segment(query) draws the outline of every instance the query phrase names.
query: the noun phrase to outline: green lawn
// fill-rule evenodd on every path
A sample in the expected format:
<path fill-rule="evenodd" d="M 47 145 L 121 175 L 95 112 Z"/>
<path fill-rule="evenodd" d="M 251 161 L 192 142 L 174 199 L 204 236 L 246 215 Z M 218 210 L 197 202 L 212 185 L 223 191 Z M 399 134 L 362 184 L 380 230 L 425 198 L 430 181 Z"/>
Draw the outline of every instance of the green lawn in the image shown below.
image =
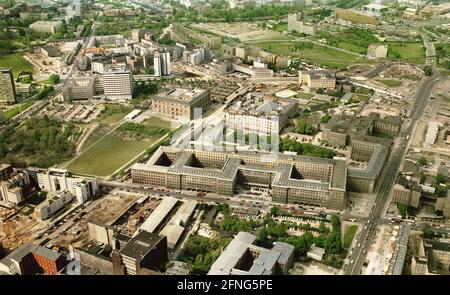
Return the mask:
<path fill-rule="evenodd" d="M 161 119 L 154 117 L 153 117 L 146 119 L 143 123 L 146 125 L 151 126 L 163 128 L 171 129 L 171 122 L 167 121 L 165 121 Z"/>
<path fill-rule="evenodd" d="M 66 168 L 70 171 L 76 173 L 101 176 L 108 176 L 124 165 L 138 155 L 152 144 L 152 142 L 142 141 L 126 140 L 116 136 L 116 132 L 110 133 L 112 134 L 107 135 L 94 145 L 87 150 Z"/>
<path fill-rule="evenodd" d="M 425 52 L 424 47 L 422 43 L 418 43 L 396 42 L 389 42 L 388 45 L 389 50 L 394 50 L 400 54 L 400 60 L 406 60 L 412 63 L 416 63 L 421 64 L 425 63 Z M 388 57 L 393 58 L 392 56 L 388 56 Z"/>
<path fill-rule="evenodd" d="M 121 105 L 107 104 L 105 109 L 100 116 L 99 119 L 102 123 L 104 123 L 108 125 L 112 125 L 116 124 L 134 109 L 130 108 L 132 107 L 126 107 Z"/>
<path fill-rule="evenodd" d="M 339 42 L 338 45 L 338 47 L 343 49 L 358 53 L 362 54 L 366 54 L 367 52 L 367 48 L 364 48 L 351 43 L 345 42 Z"/>
<path fill-rule="evenodd" d="M 446 77 L 446 76 L 450 76 L 450 70 L 440 70 L 440 72 L 441 76 Z"/>
<path fill-rule="evenodd" d="M 358 226 L 356 225 L 351 225 L 347 227 L 346 227 L 344 232 L 344 236 L 343 239 L 344 239 L 343 243 L 343 247 L 346 249 L 348 249 L 350 247 L 354 237 L 358 228 Z"/>
<path fill-rule="evenodd" d="M 287 31 L 288 24 L 286 23 L 279 23 L 273 26 L 273 30 L 280 32 Z"/>
<path fill-rule="evenodd" d="M 377 81 L 382 83 L 389 87 L 397 87 L 401 85 L 402 85 L 402 81 L 394 80 L 377 80 Z"/>
<path fill-rule="evenodd" d="M 22 112 L 32 105 L 33 105 L 34 102 L 32 101 L 28 101 L 13 107 L 8 110 L 3 112 L 4 118 L 6 120 L 8 120 L 13 117 Z"/>
<path fill-rule="evenodd" d="M 274 42 L 261 42 L 256 45 L 263 49 L 280 55 L 289 55 L 293 57 L 297 57 L 316 63 L 331 67 L 332 68 L 340 68 L 345 67 L 349 64 L 353 63 L 358 57 L 354 55 L 344 52 L 339 51 L 331 48 L 314 44 L 308 48 L 302 48 L 296 51 L 295 50 L 295 46 L 301 44 L 301 42 L 280 43 Z M 368 62 L 368 60 L 359 58 L 357 61 L 359 63 Z"/>
<path fill-rule="evenodd" d="M 370 98 L 369 97 L 368 95 L 358 94 L 354 94 L 352 98 L 351 97 L 351 101 L 355 103 L 358 102 L 362 101 L 366 101 Z"/>
<path fill-rule="evenodd" d="M 302 99 L 306 99 L 308 100 L 314 97 L 314 94 L 312 93 L 299 92 L 296 96 L 297 96 Z"/>
<path fill-rule="evenodd" d="M 16 78 L 20 72 L 23 71 L 30 71 L 34 73 L 35 73 L 35 69 L 33 65 L 28 62 L 21 54 L 15 53 L 17 54 L 13 54 L 2 56 L 0 56 L 0 65 L 1 67 L 12 68 L 13 74 Z"/>

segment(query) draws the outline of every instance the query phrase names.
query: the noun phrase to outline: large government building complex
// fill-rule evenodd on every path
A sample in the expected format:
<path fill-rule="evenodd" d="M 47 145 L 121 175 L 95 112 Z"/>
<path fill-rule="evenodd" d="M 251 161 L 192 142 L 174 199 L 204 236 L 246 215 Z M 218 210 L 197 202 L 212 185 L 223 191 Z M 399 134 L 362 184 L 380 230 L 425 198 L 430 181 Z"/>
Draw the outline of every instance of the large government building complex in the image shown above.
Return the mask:
<path fill-rule="evenodd" d="M 138 163 L 132 167 L 132 178 L 135 183 L 157 186 L 164 186 L 175 189 L 194 189 L 226 195 L 233 195 L 236 186 L 241 184 L 271 188 L 273 192 L 273 201 L 279 203 L 308 204 L 340 209 L 344 207 L 346 184 L 347 169 L 345 161 L 280 154 L 272 159 L 275 155 L 251 153 L 236 153 L 182 150 L 171 147 L 160 147 L 146 164 Z"/>
<path fill-rule="evenodd" d="M 340 160 L 282 154 L 273 154 L 250 152 L 234 152 L 182 150 L 173 147 L 161 146 L 146 163 L 135 163 L 131 169 L 132 179 L 134 183 L 152 186 L 162 186 L 174 189 L 183 190 L 189 189 L 215 193 L 222 195 L 234 195 L 236 186 L 243 185 L 268 188 L 272 190 L 272 201 L 276 203 L 293 204 L 305 204 L 325 207 L 340 210 L 345 207 L 345 198 L 347 190 L 372 193 L 379 177 L 388 153 L 388 147 L 378 144 L 370 144 L 370 150 L 366 150 L 367 145 L 356 145 L 352 148 L 356 158 L 355 163 Z"/>

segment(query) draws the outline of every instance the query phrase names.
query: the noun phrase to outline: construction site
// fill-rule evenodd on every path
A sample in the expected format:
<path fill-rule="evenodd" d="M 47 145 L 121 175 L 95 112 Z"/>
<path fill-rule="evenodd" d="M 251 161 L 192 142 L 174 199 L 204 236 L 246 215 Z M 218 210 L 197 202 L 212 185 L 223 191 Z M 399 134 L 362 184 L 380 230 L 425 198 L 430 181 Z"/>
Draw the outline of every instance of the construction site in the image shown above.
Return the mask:
<path fill-rule="evenodd" d="M 42 223 L 33 215 L 28 215 L 30 216 L 19 214 L 19 210 L 13 209 L 9 209 L 4 207 L 0 207 L 0 241 L 5 249 L 15 249 L 28 242 L 33 241 L 38 233 L 46 229 L 46 225 Z"/>
<path fill-rule="evenodd" d="M 75 247 L 83 247 L 89 244 L 91 239 L 89 235 L 89 223 L 99 224 L 113 228 L 120 232 L 131 234 L 135 232 L 137 228 L 153 211 L 159 203 L 159 199 L 151 198 L 142 203 L 142 195 L 120 191 L 114 191 L 103 198 L 90 210 L 76 222 L 67 230 L 52 241 L 52 243 L 65 246 L 72 245 Z"/>

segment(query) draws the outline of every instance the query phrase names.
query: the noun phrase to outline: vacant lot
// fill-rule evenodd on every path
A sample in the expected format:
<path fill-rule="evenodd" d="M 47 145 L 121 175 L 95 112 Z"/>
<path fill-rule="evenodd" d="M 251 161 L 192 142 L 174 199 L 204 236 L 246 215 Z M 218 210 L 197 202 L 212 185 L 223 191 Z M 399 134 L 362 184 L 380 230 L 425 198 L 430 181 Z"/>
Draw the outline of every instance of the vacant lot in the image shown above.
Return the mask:
<path fill-rule="evenodd" d="M 289 55 L 307 60 L 311 62 L 320 64 L 334 68 L 346 67 L 349 63 L 358 62 L 367 62 L 367 59 L 359 59 L 355 55 L 340 51 L 330 48 L 306 42 L 261 42 L 256 45 L 265 50 L 281 55 Z"/>
<path fill-rule="evenodd" d="M 146 125 L 155 127 L 164 128 L 170 129 L 171 127 L 171 122 L 165 121 L 155 117 L 153 117 L 146 119 L 143 123 Z"/>
<path fill-rule="evenodd" d="M 100 122 L 109 125 L 115 125 L 129 113 L 133 110 L 131 109 L 133 108 L 120 105 L 106 104 L 105 109 L 101 114 L 99 118 Z"/>
<path fill-rule="evenodd" d="M 389 87 L 397 87 L 401 85 L 402 85 L 402 81 L 394 80 L 378 80 L 378 82 L 380 82 L 384 84 Z"/>
<path fill-rule="evenodd" d="M 120 131 L 122 127 L 130 124 L 136 128 L 142 125 L 134 123 L 124 123 L 117 129 L 103 137 L 92 146 L 87 149 L 74 161 L 67 166 L 69 170 L 75 173 L 86 174 L 100 176 L 108 176 L 112 174 L 117 170 L 132 160 L 137 156 L 155 143 L 164 136 L 165 130 L 160 133 L 149 134 L 142 131 L 136 130 L 137 133 L 131 129 L 127 129 L 127 131 Z M 170 130 L 171 126 L 170 122 L 164 121 L 160 119 L 152 117 L 144 121 L 143 125 L 155 127 Z"/>
<path fill-rule="evenodd" d="M 28 101 L 13 107 L 13 108 L 8 109 L 8 110 L 3 112 L 4 118 L 6 120 L 7 120 L 13 117 L 22 112 L 32 105 L 33 105 L 34 102 L 30 101 Z"/>
<path fill-rule="evenodd" d="M 343 245 L 345 249 L 348 249 L 350 247 L 354 237 L 358 228 L 358 226 L 356 225 L 350 225 L 346 227 L 344 231 L 344 238 Z"/>
<path fill-rule="evenodd" d="M 2 67 L 11 68 L 15 77 L 17 77 L 20 72 L 23 71 L 30 71 L 34 73 L 36 71 L 35 70 L 32 64 L 30 64 L 26 59 L 25 60 L 21 54 L 9 54 L 11 55 L 0 56 L 0 66 Z"/>
<path fill-rule="evenodd" d="M 131 160 L 151 145 L 151 143 L 144 141 L 125 140 L 119 137 L 114 132 L 107 135 L 87 150 L 66 168 L 75 173 L 86 174 L 100 176 L 107 176 L 111 174 Z"/>
<path fill-rule="evenodd" d="M 380 22 L 374 17 L 369 16 L 361 14 L 358 13 L 351 10 L 337 10 L 336 13 L 337 18 L 339 18 L 357 23 L 368 24 L 372 24 L 376 25 Z"/>
<path fill-rule="evenodd" d="M 407 61 L 412 63 L 416 63 L 423 64 L 425 61 L 425 51 L 422 43 L 417 43 L 397 42 L 389 42 L 388 45 L 389 51 L 391 52 L 388 56 L 389 58 L 396 59 L 392 54 L 393 51 L 398 53 L 400 56 L 398 59 Z"/>

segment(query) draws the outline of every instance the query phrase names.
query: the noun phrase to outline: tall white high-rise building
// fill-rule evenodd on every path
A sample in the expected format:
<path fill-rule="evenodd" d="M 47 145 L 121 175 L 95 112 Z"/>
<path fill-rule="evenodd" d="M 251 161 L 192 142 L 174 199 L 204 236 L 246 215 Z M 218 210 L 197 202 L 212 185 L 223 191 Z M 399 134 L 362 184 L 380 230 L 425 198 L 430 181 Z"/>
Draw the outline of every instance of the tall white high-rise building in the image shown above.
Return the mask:
<path fill-rule="evenodd" d="M 154 75 L 157 77 L 170 75 L 171 74 L 170 67 L 171 60 L 170 59 L 170 53 L 166 52 L 161 53 L 159 52 L 155 52 L 154 57 Z"/>
<path fill-rule="evenodd" d="M 124 67 L 119 69 L 113 69 L 109 71 L 105 71 L 103 74 L 103 79 L 104 93 L 106 98 L 111 100 L 126 101 L 132 99 L 133 87 L 133 80 L 132 73 Z"/>

